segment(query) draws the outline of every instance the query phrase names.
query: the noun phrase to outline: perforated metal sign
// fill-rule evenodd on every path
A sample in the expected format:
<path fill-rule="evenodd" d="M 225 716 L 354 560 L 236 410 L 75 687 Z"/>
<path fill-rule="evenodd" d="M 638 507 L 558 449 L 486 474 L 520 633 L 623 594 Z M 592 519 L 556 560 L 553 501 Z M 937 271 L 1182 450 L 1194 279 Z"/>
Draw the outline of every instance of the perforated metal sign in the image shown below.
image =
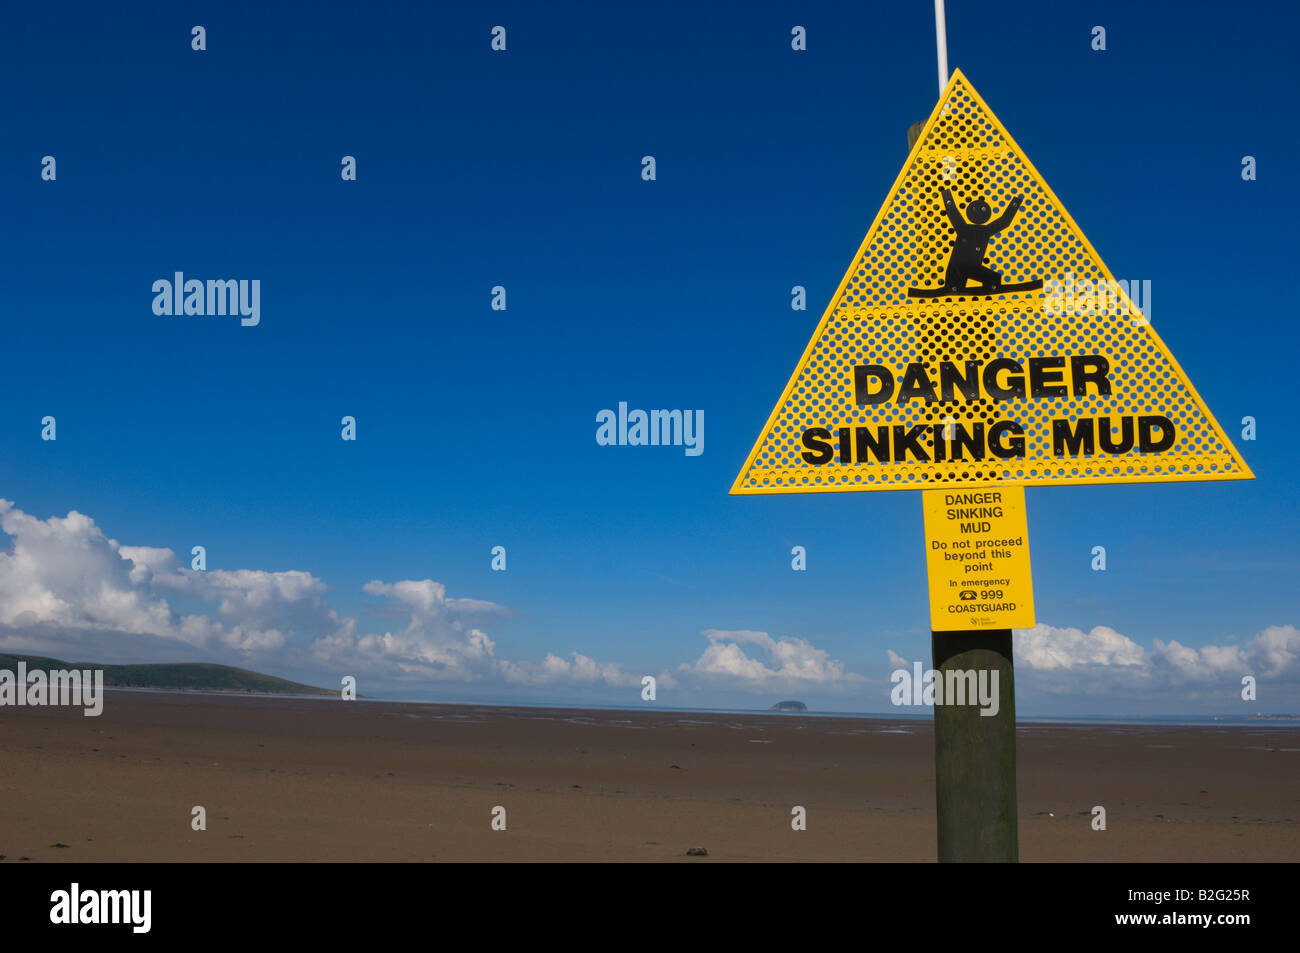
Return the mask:
<path fill-rule="evenodd" d="M 1254 477 L 1121 281 L 1117 282 L 1050 188 L 959 70 L 937 103 L 731 490 L 735 494 L 985 487 L 996 482 L 1024 485 L 1239 479 Z"/>

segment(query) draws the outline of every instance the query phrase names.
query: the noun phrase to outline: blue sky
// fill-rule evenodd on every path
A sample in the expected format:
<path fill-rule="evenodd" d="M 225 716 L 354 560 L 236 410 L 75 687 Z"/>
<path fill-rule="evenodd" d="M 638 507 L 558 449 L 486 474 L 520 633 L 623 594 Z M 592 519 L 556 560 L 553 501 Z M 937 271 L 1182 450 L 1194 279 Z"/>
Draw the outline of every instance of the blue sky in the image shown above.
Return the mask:
<path fill-rule="evenodd" d="M 11 501 L 0 581 L 0 648 L 33 648 L 91 659 L 213 658 L 328 685 L 352 664 L 372 691 L 413 697 L 639 703 L 639 675 L 669 673 L 660 704 L 761 707 L 788 695 L 831 710 L 884 710 L 892 658 L 928 659 L 929 638 L 920 496 L 911 492 L 729 498 L 727 490 L 906 156 L 906 127 L 929 114 L 937 95 L 931 4 L 667 4 L 618 10 L 564 4 L 450 8 L 389 4 L 269 11 L 254 3 L 15 10 L 0 45 L 5 131 L 0 157 L 6 383 L 0 402 L 0 497 Z M 950 54 L 1035 164 L 1116 275 L 1153 281 L 1153 322 L 1258 478 L 1251 482 L 1028 489 L 1040 649 L 1063 646 L 1072 664 L 1053 670 L 1027 655 L 1019 692 L 1023 713 L 1239 712 L 1238 673 L 1264 670 L 1256 711 L 1294 710 L 1300 703 L 1296 443 L 1290 431 L 1295 120 L 1279 108 L 1297 15 L 1289 5 L 1243 15 L 1214 4 L 949 3 Z M 261 279 L 261 324 L 246 329 L 233 317 L 155 316 L 151 284 L 172 276 Z M 704 410 L 704 452 L 596 445 L 595 414 L 618 405 Z M 209 581 L 186 576 L 193 545 L 206 546 Z M 807 660 L 815 678 L 778 677 L 782 659 Z M 125 558 L 105 541 L 174 553 Z M 808 571 L 790 571 L 791 546 L 807 547 Z M 808 311 L 790 310 L 792 285 L 807 286 Z M 1244 415 L 1257 417 L 1258 440 L 1238 440 Z M 357 157 L 357 181 L 340 180 L 341 156 Z M 507 547 L 508 571 L 490 571 L 494 545 Z M 794 24 L 807 27 L 808 50 L 790 50 Z M 1107 547 L 1108 571 L 1090 570 L 1094 545 Z M 358 440 L 340 440 L 342 416 L 357 418 Z M 44 415 L 57 417 L 57 441 L 39 439 Z M 41 181 L 43 155 L 57 157 L 57 181 Z M 641 156 L 656 156 L 657 180 L 641 180 Z M 496 24 L 507 27 L 507 52 L 488 46 Z M 207 50 L 190 49 L 192 25 L 207 28 Z M 489 308 L 494 285 L 507 288 L 507 311 Z M 1107 50 L 1091 50 L 1092 26 L 1107 28 Z M 1258 180 L 1241 179 L 1244 155 L 1257 157 Z"/>

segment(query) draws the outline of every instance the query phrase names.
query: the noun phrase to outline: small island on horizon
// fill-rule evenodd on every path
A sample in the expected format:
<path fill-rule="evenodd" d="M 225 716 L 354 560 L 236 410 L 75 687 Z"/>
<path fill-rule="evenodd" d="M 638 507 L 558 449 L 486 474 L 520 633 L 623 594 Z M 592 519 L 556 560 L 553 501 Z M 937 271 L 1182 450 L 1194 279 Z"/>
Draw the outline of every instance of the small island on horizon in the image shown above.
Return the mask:
<path fill-rule="evenodd" d="M 780 701 L 770 707 L 769 711 L 794 712 L 806 712 L 808 709 L 806 704 L 801 701 L 793 700 Z"/>

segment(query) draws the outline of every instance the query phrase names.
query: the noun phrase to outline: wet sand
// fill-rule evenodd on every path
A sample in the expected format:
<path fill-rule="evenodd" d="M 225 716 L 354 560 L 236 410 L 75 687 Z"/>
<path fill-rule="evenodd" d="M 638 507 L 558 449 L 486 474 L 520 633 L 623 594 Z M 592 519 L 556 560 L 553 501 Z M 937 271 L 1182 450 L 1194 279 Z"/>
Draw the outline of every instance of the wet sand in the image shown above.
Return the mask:
<path fill-rule="evenodd" d="M 523 861 L 935 861 L 933 734 L 928 721 L 812 717 L 796 714 L 727 714 L 510 708 L 109 691 L 102 717 L 86 718 L 78 708 L 1 708 L 0 718 L 0 851 L 5 861 Z M 1018 730 L 1020 843 L 1024 861 L 1294 861 L 1300 858 L 1300 726 L 1202 727 L 1024 725 Z M 798 804 L 807 810 L 807 831 L 791 830 L 791 809 Z M 1107 831 L 1091 830 L 1093 805 L 1107 808 Z M 206 808 L 207 830 L 191 830 L 192 807 Z M 492 810 L 505 807 L 506 831 L 492 830 Z M 685 856 L 696 845 L 708 849 L 708 858 Z"/>

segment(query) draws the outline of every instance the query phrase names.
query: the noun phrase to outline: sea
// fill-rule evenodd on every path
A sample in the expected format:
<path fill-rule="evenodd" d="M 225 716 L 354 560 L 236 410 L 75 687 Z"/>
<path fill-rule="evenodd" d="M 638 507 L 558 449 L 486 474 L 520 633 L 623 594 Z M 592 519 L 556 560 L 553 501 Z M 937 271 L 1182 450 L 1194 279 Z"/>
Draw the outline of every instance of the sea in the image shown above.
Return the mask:
<path fill-rule="evenodd" d="M 770 715 L 777 717 L 839 718 L 927 722 L 933 721 L 930 710 L 916 711 L 901 709 L 873 712 L 811 710 L 779 713 L 768 708 L 724 708 L 678 707 L 649 702 L 637 706 L 567 702 L 554 699 L 479 698 L 380 696 L 361 696 L 358 701 L 418 705 L 456 705 L 481 709 L 502 708 L 622 712 L 626 711 L 739 716 Z M 1300 715 L 1257 713 L 1209 715 L 1151 715 L 1137 714 L 1103 715 L 1091 714 L 1017 715 L 1017 724 L 1119 725 L 1185 727 L 1292 727 L 1300 729 Z M 258 695 L 254 693 L 106 687 L 109 692 L 122 691 L 172 694 L 259 697 L 323 701 L 338 701 L 335 695 Z"/>

